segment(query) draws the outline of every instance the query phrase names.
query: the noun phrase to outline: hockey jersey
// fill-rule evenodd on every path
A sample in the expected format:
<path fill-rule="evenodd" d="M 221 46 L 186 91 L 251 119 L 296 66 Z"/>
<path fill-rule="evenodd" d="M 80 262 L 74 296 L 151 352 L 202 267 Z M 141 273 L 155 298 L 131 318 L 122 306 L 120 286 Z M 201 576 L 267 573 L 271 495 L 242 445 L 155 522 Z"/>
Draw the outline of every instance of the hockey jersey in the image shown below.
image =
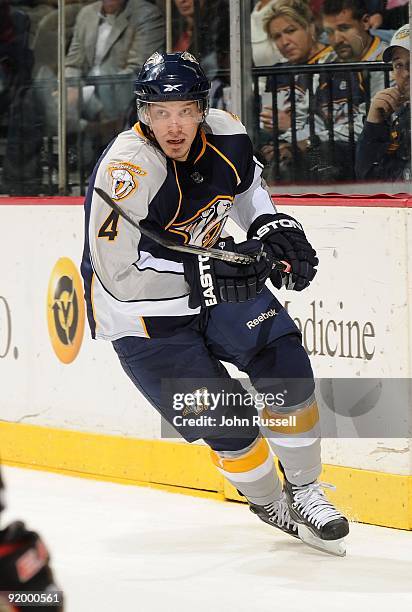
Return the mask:
<path fill-rule="evenodd" d="M 322 141 L 327 141 L 329 137 L 329 122 L 333 126 L 334 141 L 348 141 L 350 136 L 350 114 L 353 118 L 353 128 L 355 141 L 363 129 L 363 120 L 366 113 L 366 106 L 367 88 L 366 84 L 367 74 L 359 73 L 335 73 L 331 70 L 330 77 L 324 74 L 298 74 L 293 77 L 295 85 L 294 91 L 295 105 L 294 119 L 296 128 L 296 138 L 298 142 L 315 135 Z M 278 110 L 290 110 L 292 106 L 291 96 L 290 75 L 279 75 L 268 78 L 267 91 L 276 91 L 276 102 Z M 360 61 L 381 61 L 383 52 L 388 45 L 377 36 L 374 36 L 369 48 Z M 327 64 L 336 62 L 338 58 L 332 47 L 326 47 L 308 60 L 307 64 Z M 384 88 L 384 72 L 370 72 L 370 96 L 373 97 L 380 90 Z M 281 134 L 280 139 L 288 142 L 292 142 L 292 128 Z M 313 134 L 310 127 L 310 113 L 312 113 L 313 127 Z M 329 120 L 331 110 L 331 123 Z"/>
<path fill-rule="evenodd" d="M 260 214 L 274 212 L 273 202 L 261 181 L 262 166 L 253 156 L 252 144 L 244 127 L 237 117 L 221 110 L 211 109 L 192 145 L 187 161 L 179 162 L 166 157 L 160 148 L 145 136 L 139 124 L 119 135 L 102 155 L 93 172 L 85 201 L 85 242 L 81 269 L 84 282 L 88 319 L 93 338 L 113 340 L 126 336 L 159 337 L 171 335 L 183 327 L 199 325 L 200 309 L 189 309 L 189 287 L 185 280 L 181 255 L 144 236 L 134 227 L 109 208 L 94 190 L 95 185 L 104 190 L 137 222 L 163 237 L 181 243 L 211 247 L 218 241 L 229 215 L 245 231 Z"/>
<path fill-rule="evenodd" d="M 316 107 L 317 111 L 316 134 L 322 141 L 327 141 L 329 137 L 329 122 L 333 127 L 335 141 L 348 141 L 350 137 L 350 115 L 353 119 L 353 133 L 356 141 L 362 132 L 364 118 L 366 114 L 367 85 L 366 87 L 367 71 L 363 72 L 332 74 L 329 80 L 326 75 L 320 75 L 319 82 L 316 92 Z M 388 45 L 377 36 L 374 36 L 369 48 L 360 61 L 366 62 L 375 61 L 382 61 L 382 53 Z M 369 72 L 369 85 L 371 98 L 379 91 L 384 88 L 384 72 Z M 330 109 L 332 114 L 330 123 Z"/>
<path fill-rule="evenodd" d="M 309 123 L 310 102 L 309 89 L 316 90 L 319 82 L 319 74 L 310 75 L 303 73 L 298 73 L 293 75 L 285 74 L 280 74 L 272 77 L 268 77 L 266 90 L 276 94 L 276 103 L 278 111 L 285 111 L 290 112 L 293 106 L 292 95 L 291 79 L 293 79 L 294 85 L 294 112 L 291 118 L 295 125 L 297 142 L 310 136 Z M 331 46 L 324 47 L 310 58 L 306 63 L 310 65 L 329 63 L 336 61 L 336 54 Z M 280 135 L 280 140 L 288 142 L 292 142 L 292 128 L 290 128 Z M 278 64 L 283 67 L 289 65 L 289 63 Z"/>

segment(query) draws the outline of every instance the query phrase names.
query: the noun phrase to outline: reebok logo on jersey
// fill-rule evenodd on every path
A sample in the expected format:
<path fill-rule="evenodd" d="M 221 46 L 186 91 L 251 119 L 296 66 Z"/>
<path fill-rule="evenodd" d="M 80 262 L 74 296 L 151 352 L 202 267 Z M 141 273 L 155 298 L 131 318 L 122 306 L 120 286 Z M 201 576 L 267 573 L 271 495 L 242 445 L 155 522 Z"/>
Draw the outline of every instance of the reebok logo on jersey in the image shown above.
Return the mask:
<path fill-rule="evenodd" d="M 256 318 L 247 322 L 246 325 L 250 330 L 264 321 L 272 317 L 276 316 L 277 313 L 274 308 L 266 312 L 263 312 Z"/>
<path fill-rule="evenodd" d="M 217 304 L 217 299 L 214 292 L 213 280 L 212 276 L 210 272 L 208 272 L 211 268 L 209 261 L 209 256 L 205 255 L 199 255 L 198 258 L 200 283 L 203 290 L 204 301 L 206 306 L 212 306 Z"/>
<path fill-rule="evenodd" d="M 295 220 L 289 219 L 278 219 L 261 226 L 256 232 L 256 235 L 252 237 L 255 239 L 260 239 L 268 233 L 269 233 L 272 228 L 276 230 L 280 228 L 278 227 L 285 228 L 293 228 L 298 230 L 303 231 L 303 228 L 301 224 Z"/>

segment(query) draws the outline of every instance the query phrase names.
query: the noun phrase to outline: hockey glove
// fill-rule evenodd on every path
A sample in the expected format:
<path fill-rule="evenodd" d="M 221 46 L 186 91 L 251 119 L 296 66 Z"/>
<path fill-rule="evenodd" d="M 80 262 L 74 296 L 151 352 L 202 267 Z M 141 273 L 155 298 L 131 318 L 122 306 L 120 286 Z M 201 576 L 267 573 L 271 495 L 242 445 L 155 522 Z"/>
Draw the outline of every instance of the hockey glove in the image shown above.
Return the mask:
<path fill-rule="evenodd" d="M 307 240 L 301 224 L 292 217 L 282 213 L 260 215 L 251 225 L 248 232 L 248 238 L 258 239 L 271 248 L 274 258 L 288 262 L 291 266 L 291 273 L 273 271 L 269 278 L 278 290 L 283 286 L 296 291 L 301 291 L 309 286 L 317 272 L 316 267 L 319 262 L 315 251 Z"/>
<path fill-rule="evenodd" d="M 258 240 L 249 240 L 236 245 L 232 237 L 219 241 L 220 248 L 246 254 L 257 255 L 256 262 L 250 265 L 236 264 L 229 263 L 204 256 L 189 256 L 183 261 L 185 278 L 191 289 L 189 303 L 189 308 L 208 307 L 224 302 L 239 303 L 254 299 L 263 288 L 272 270 L 273 257 L 271 248 L 266 247 Z"/>
<path fill-rule="evenodd" d="M 63 610 L 63 606 L 56 602 L 57 592 L 49 562 L 49 554 L 44 544 L 37 533 L 27 530 L 24 523 L 18 521 L 11 524 L 6 528 L 0 531 L 0 591 L 12 592 L 35 591 L 44 593 L 46 598 L 45 605 L 35 606 L 38 612 L 55 612 Z M 17 602 L 11 609 L 17 611 L 26 607 L 21 608 Z"/>

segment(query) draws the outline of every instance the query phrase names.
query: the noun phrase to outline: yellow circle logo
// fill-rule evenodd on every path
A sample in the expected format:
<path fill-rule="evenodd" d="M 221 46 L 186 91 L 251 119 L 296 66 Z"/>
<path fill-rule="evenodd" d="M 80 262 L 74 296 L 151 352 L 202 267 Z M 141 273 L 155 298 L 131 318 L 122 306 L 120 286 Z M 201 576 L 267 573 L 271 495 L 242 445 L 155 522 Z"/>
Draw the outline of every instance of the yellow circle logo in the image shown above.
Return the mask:
<path fill-rule="evenodd" d="M 83 289 L 80 276 L 74 263 L 68 258 L 60 258 L 52 271 L 48 287 L 47 300 L 47 317 L 49 334 L 53 348 L 59 360 L 66 364 L 71 363 L 76 357 L 81 347 L 84 331 L 85 314 L 83 298 Z"/>

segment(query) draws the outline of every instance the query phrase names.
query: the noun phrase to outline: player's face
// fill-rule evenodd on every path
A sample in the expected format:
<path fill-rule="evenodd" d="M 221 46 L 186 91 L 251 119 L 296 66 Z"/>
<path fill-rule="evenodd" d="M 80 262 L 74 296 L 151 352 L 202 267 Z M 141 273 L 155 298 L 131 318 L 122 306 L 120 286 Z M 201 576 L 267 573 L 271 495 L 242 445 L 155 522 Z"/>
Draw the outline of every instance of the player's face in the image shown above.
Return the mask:
<path fill-rule="evenodd" d="M 158 143 L 165 154 L 167 156 L 178 161 L 186 161 L 192 144 L 197 132 L 199 125 L 203 118 L 202 114 L 196 101 L 174 101 L 172 102 L 162 102 L 149 104 L 149 114 L 150 126 Z"/>
<path fill-rule="evenodd" d="M 405 101 L 410 99 L 410 55 L 409 51 L 401 47 L 394 48 L 392 55 L 392 62 L 394 78 L 397 86 L 399 89 Z"/>
<path fill-rule="evenodd" d="M 360 61 L 370 44 L 369 25 L 369 18 L 367 14 L 359 20 L 354 18 L 351 9 L 345 9 L 336 15 L 325 15 L 323 18 L 323 26 L 328 38 L 329 43 L 335 50 L 340 60 L 344 62 L 355 61 Z"/>
<path fill-rule="evenodd" d="M 314 42 L 313 32 L 309 25 L 307 29 L 288 17 L 277 17 L 270 22 L 269 27 L 269 33 L 272 40 L 274 41 L 280 52 L 288 61 L 294 64 L 303 63 L 309 59 Z"/>

